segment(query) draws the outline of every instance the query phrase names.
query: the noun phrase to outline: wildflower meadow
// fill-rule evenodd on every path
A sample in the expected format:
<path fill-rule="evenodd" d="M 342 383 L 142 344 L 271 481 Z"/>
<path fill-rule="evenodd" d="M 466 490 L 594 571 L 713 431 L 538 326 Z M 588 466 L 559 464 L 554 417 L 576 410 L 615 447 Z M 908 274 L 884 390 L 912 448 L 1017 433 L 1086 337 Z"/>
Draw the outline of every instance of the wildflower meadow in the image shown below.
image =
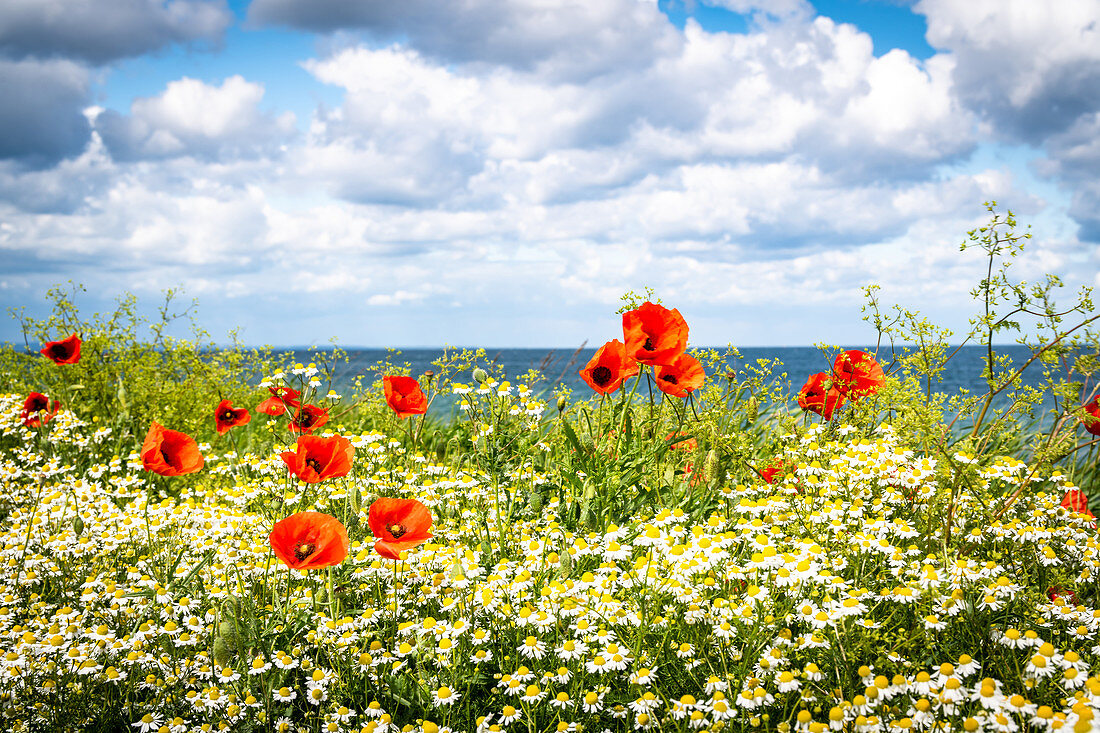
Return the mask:
<path fill-rule="evenodd" d="M 1057 278 L 1031 285 L 1011 280 L 1009 266 L 1027 236 L 990 204 L 991 221 L 963 243 L 987 257 L 973 293 L 977 310 L 968 333 L 952 334 L 905 308 L 884 309 L 870 286 L 865 307 L 870 351 L 822 345 L 822 371 L 791 375 L 775 360 L 746 361 L 735 350 L 693 349 L 686 318 L 650 293 L 625 295 L 620 313 L 623 331 L 579 370 L 588 391 L 548 388 L 539 373 L 503 375 L 482 351 L 455 349 L 420 375 L 391 358 L 339 395 L 327 378 L 340 351 L 320 352 L 315 363 L 285 363 L 277 353 L 165 336 L 173 307 L 149 323 L 125 297 L 115 313 L 83 319 L 64 290 L 53 291 L 54 312 L 45 320 L 21 316 L 27 343 L 0 352 L 0 728 L 13 731 L 480 733 L 760 731 L 1100 731 L 1100 547 L 1090 502 L 1099 489 L 1098 316 L 1086 290 L 1069 305 L 1055 303 Z M 984 394 L 940 393 L 937 380 L 961 343 L 985 345 Z M 458 401 L 452 421 L 429 417 L 429 405 L 442 394 Z M 997 345 L 1015 340 L 1030 347 L 1024 364 L 998 354 Z M 1020 382 L 1024 367 L 1044 374 L 1039 389 Z"/>

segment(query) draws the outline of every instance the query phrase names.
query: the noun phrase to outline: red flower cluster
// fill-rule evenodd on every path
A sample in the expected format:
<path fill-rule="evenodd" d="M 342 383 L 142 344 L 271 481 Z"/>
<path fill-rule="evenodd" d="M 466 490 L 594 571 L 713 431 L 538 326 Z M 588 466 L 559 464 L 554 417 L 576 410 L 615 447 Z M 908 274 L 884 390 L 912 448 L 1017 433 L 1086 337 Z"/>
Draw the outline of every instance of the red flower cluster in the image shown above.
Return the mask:
<path fill-rule="evenodd" d="M 246 424 L 251 421 L 251 416 L 249 412 L 246 408 L 234 408 L 230 400 L 224 398 L 216 408 L 214 413 L 217 433 L 221 435 L 227 432 L 233 427 Z"/>
<path fill-rule="evenodd" d="M 292 432 L 306 434 L 310 434 L 316 429 L 327 423 L 329 419 L 328 411 L 310 403 L 306 405 L 298 405 L 296 410 L 288 425 L 288 429 Z"/>
<path fill-rule="evenodd" d="M 279 416 L 289 412 L 293 408 L 297 408 L 300 403 L 299 398 L 301 393 L 289 387 L 281 386 L 268 388 L 273 396 L 261 402 L 256 408 L 257 411 L 271 416 Z"/>
<path fill-rule="evenodd" d="M 354 449 L 349 440 L 340 436 L 322 437 L 302 434 L 297 440 L 296 451 L 281 452 L 280 456 L 289 468 L 290 473 L 302 481 L 309 483 L 318 483 L 329 478 L 345 476 L 350 472 L 354 453 Z"/>
<path fill-rule="evenodd" d="M 608 394 L 620 388 L 626 380 L 638 374 L 641 365 L 652 366 L 658 388 L 669 395 L 683 398 L 703 384 L 705 377 L 701 362 L 685 353 L 689 329 L 679 310 L 666 308 L 648 301 L 638 308 L 624 313 L 622 318 L 624 341 L 612 340 L 603 345 L 579 374 L 593 390 L 602 395 Z"/>
<path fill-rule="evenodd" d="M 1072 512 L 1080 514 L 1084 514 L 1091 518 L 1095 519 L 1095 515 L 1090 511 L 1088 497 L 1085 493 L 1078 489 L 1071 489 L 1066 492 L 1060 505 Z"/>
<path fill-rule="evenodd" d="M 294 514 L 275 523 L 269 537 L 269 543 L 277 557 L 290 568 L 300 570 L 321 568 L 340 564 L 346 557 L 350 544 L 346 529 L 338 519 L 323 513 L 308 511 Z"/>
<path fill-rule="evenodd" d="M 410 549 L 431 538 L 432 517 L 426 506 L 414 499 L 379 498 L 370 506 L 368 522 L 372 532 L 377 539 L 374 548 L 381 556 L 399 561 L 401 551 Z"/>
<path fill-rule="evenodd" d="M 144 469 L 164 476 L 177 476 L 196 472 L 204 466 L 204 459 L 198 449 L 196 441 L 187 434 L 165 428 L 158 423 L 153 422 L 144 440 L 140 453 Z"/>
<path fill-rule="evenodd" d="M 59 341 L 46 342 L 40 353 L 56 364 L 74 364 L 80 362 L 82 340 L 74 333 L 69 337 Z"/>
<path fill-rule="evenodd" d="M 410 376 L 389 375 L 383 378 L 383 387 L 387 404 L 399 418 L 425 414 L 427 409 L 427 398 L 420 386 L 418 380 Z"/>
<path fill-rule="evenodd" d="M 1100 395 L 1094 397 L 1085 407 L 1086 416 L 1083 421 L 1086 431 L 1093 435 L 1100 436 Z"/>
<path fill-rule="evenodd" d="M 853 400 L 869 395 L 878 390 L 885 382 L 885 375 L 883 370 L 871 354 L 857 350 L 847 350 L 838 355 L 834 361 L 832 378 L 833 384 L 840 393 Z"/>
<path fill-rule="evenodd" d="M 782 475 L 786 473 L 786 468 L 785 463 L 782 459 L 778 459 L 769 464 L 767 467 L 759 471 L 760 476 L 769 484 L 773 483 L 777 475 Z"/>
<path fill-rule="evenodd" d="M 805 384 L 798 393 L 798 403 L 801 409 L 820 415 L 827 421 L 831 419 L 835 410 L 840 408 L 845 403 L 845 397 L 833 384 L 829 374 L 822 372 L 810 376 Z"/>
<path fill-rule="evenodd" d="M 831 419 L 835 410 L 841 408 L 846 400 L 856 401 L 877 391 L 885 382 L 885 375 L 883 370 L 871 354 L 858 350 L 847 350 L 836 356 L 832 373 L 821 372 L 810 376 L 798 395 L 798 402 L 801 409 L 820 415 L 827 421 Z"/>
<path fill-rule="evenodd" d="M 613 392 L 620 388 L 625 380 L 638 374 L 639 368 L 637 362 L 627 355 L 624 344 L 614 338 L 601 347 L 587 365 L 579 372 L 582 378 L 593 390 L 602 395 Z"/>
<path fill-rule="evenodd" d="M 44 394 L 32 392 L 25 399 L 20 417 L 25 427 L 40 427 L 50 421 L 59 411 L 61 404 L 56 400 L 51 400 Z"/>

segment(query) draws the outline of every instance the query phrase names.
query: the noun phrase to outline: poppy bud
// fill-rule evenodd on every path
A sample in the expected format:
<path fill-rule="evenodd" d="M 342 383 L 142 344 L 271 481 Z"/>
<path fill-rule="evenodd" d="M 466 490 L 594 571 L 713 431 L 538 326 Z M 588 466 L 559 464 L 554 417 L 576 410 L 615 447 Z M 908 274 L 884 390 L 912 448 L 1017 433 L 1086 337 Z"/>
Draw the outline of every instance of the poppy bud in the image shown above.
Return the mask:
<path fill-rule="evenodd" d="M 488 378 L 487 372 L 481 367 L 478 367 L 473 370 L 472 375 L 472 379 L 479 384 L 483 384 Z"/>
<path fill-rule="evenodd" d="M 73 518 L 72 525 L 73 529 L 77 537 L 81 536 L 84 530 L 84 523 L 82 519 L 78 514 Z"/>
<path fill-rule="evenodd" d="M 122 409 L 124 413 L 128 411 L 128 394 L 121 376 L 119 376 L 117 380 L 118 385 L 117 392 L 117 396 Z"/>
<path fill-rule="evenodd" d="M 327 603 L 328 599 L 328 594 L 326 588 L 322 586 L 315 594 L 315 599 L 318 604 L 323 604 Z"/>
<path fill-rule="evenodd" d="M 750 424 L 754 422 L 758 415 L 758 410 L 759 408 L 757 399 L 753 397 L 747 402 L 746 413 L 746 419 Z"/>
<path fill-rule="evenodd" d="M 218 624 L 218 639 L 222 640 L 229 648 L 236 648 L 238 642 L 238 638 L 235 623 L 231 620 L 224 620 Z"/>
<path fill-rule="evenodd" d="M 710 485 L 717 483 L 719 476 L 719 457 L 716 449 L 712 448 L 706 455 L 703 464 L 703 475 L 706 482 Z"/>
<path fill-rule="evenodd" d="M 225 667 L 229 662 L 232 656 L 231 649 L 225 638 L 219 636 L 215 638 L 213 645 L 213 657 L 216 664 L 220 667 Z"/>
<path fill-rule="evenodd" d="M 349 490 L 349 504 L 353 514 L 358 515 L 360 508 L 360 494 L 358 488 L 354 485 L 352 485 Z"/>
<path fill-rule="evenodd" d="M 563 412 L 567 405 L 567 399 L 565 395 L 561 395 L 557 398 L 557 402 L 556 404 L 559 414 Z"/>

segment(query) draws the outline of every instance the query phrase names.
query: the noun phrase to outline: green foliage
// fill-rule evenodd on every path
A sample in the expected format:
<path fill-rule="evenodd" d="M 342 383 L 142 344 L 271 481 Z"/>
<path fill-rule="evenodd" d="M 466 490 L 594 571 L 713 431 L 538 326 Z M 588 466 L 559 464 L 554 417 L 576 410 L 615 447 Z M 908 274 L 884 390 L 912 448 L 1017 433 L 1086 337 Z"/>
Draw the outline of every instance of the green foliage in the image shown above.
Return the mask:
<path fill-rule="evenodd" d="M 867 288 L 866 318 L 876 329 L 883 384 L 845 403 L 828 422 L 799 409 L 790 376 L 777 360 L 748 361 L 734 348 L 695 351 L 708 381 L 683 400 L 660 391 L 646 366 L 615 395 L 540 394 L 544 368 L 510 382 L 484 350 L 449 349 L 418 380 L 430 399 L 455 395 L 463 408 L 452 419 L 397 418 L 384 402 L 380 377 L 412 372 L 395 350 L 366 371 L 345 396 L 329 391 L 348 355 L 338 349 L 312 354 L 312 364 L 291 364 L 265 350 L 216 349 L 195 325 L 188 340 L 168 336 L 172 324 L 192 314 L 174 309 L 172 291 L 155 319 L 142 319 L 131 295 L 112 313 L 83 319 L 74 306 L 76 291 L 51 290 L 52 316 L 21 319 L 28 348 L 0 350 L 0 368 L 12 390 L 47 392 L 72 408 L 39 428 L 22 424 L 18 395 L 0 395 L 0 631 L 0 655 L 22 683 L 0 693 L 0 719 L 32 729 L 134 730 L 143 714 L 187 717 L 189 725 L 267 731 L 284 714 L 303 730 L 378 728 L 383 707 L 395 728 L 476 730 L 480 716 L 523 717 L 526 730 L 698 730 L 700 725 L 674 713 L 683 696 L 690 695 L 728 729 L 824 730 L 832 713 L 854 730 L 865 711 L 900 730 L 912 725 L 923 700 L 956 729 L 965 715 L 988 715 L 976 696 L 981 676 L 1066 715 L 1083 686 L 1030 669 L 1037 655 L 1064 663 L 1072 652 L 1091 666 L 1100 589 L 1095 528 L 1059 505 L 1071 482 L 1095 488 L 1097 443 L 1081 430 L 1082 405 L 1094 392 L 1100 352 L 1087 290 L 1066 310 L 1055 306 L 1056 277 L 1034 286 L 1009 280 L 1009 268 L 1026 238 L 990 204 L 992 220 L 967 240 L 988 258 L 974 296 L 981 306 L 963 342 L 985 346 L 985 392 L 942 394 L 944 368 L 959 352 L 949 331 L 902 307 L 883 312 L 876 287 Z M 250 408 L 280 385 L 329 410 L 327 429 L 348 436 L 357 451 L 350 474 L 315 484 L 295 480 L 277 457 L 296 441 L 286 414 L 254 419 L 207 449 L 207 468 L 189 479 L 156 479 L 128 459 L 152 420 L 210 439 L 213 407 L 222 396 Z M 351 538 L 350 557 L 335 567 L 300 574 L 283 568 L 264 544 L 273 521 L 309 508 L 340 519 Z M 392 565 L 373 554 L 369 507 L 377 496 L 419 497 L 432 506 L 434 540 Z M 978 660 L 956 705 L 918 687 L 969 655 Z M 58 367 L 36 354 L 38 345 L 74 332 L 85 338 L 81 363 Z M 504 691 L 505 678 L 531 667 L 534 701 Z M 996 341 L 1012 334 L 1031 351 L 1020 365 L 998 352 Z M 1053 652 L 1004 642 L 1021 629 L 1051 640 Z M 611 645 L 631 660 L 623 670 L 596 669 Z M 1027 363 L 1043 371 L 1042 385 L 1029 388 L 1020 377 Z M 575 660 L 556 650 L 568 640 L 590 646 Z M 656 298 L 648 290 L 623 296 L 626 309 Z M 339 703 L 355 708 L 360 718 L 341 728 Z M 839 347 L 820 345 L 823 369 L 831 369 Z M 643 692 L 654 692 L 653 716 L 635 709 Z M 544 657 L 523 655 L 530 639 L 547 644 Z M 1073 595 L 1084 611 L 1053 599 L 1055 588 Z M 571 696 L 570 706 L 555 708 L 549 701 L 559 690 Z M 461 694 L 456 706 L 436 704 L 443 691 Z M 732 701 L 765 692 L 758 709 Z M 872 701 L 871 687 L 890 690 L 891 699 Z M 319 689 L 329 698 L 315 705 L 304 698 Z M 1100 678 L 1087 692 L 1100 700 Z"/>
<path fill-rule="evenodd" d="M 240 347 L 235 332 L 229 335 L 231 347 L 217 347 L 194 320 L 196 303 L 177 307 L 178 291 L 168 289 L 154 319 L 141 315 L 135 295 L 121 295 L 113 312 L 83 317 L 75 303 L 84 288 L 74 285 L 68 289 L 58 286 L 45 295 L 53 311 L 43 319 L 27 316 L 24 308 L 11 314 L 20 321 L 26 350 L 10 345 L 0 346 L 0 368 L 10 389 L 23 392 L 38 391 L 53 397 L 85 419 L 112 428 L 120 441 L 128 443 L 142 438 L 153 421 L 206 438 L 214 435 L 213 409 L 221 399 L 231 399 L 236 404 L 254 404 L 260 392 L 248 384 L 263 372 L 273 370 L 275 359 L 270 350 Z M 81 358 L 77 364 L 56 365 L 37 352 L 46 341 L 64 339 L 74 332 L 83 340 Z M 180 338 L 168 333 L 179 322 L 189 327 L 190 337 Z"/>

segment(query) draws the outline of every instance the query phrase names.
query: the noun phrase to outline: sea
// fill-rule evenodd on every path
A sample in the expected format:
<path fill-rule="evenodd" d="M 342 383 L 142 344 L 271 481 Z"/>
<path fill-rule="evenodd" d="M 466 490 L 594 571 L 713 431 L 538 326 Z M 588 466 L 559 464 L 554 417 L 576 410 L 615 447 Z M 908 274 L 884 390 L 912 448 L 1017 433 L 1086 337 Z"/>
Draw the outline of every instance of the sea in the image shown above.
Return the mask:
<path fill-rule="evenodd" d="M 558 384 L 566 384 L 579 396 L 587 396 L 592 392 L 578 373 L 595 354 L 596 348 L 485 348 L 486 360 L 503 370 L 504 377 L 514 382 L 531 369 L 538 370 L 544 378 L 533 386 L 537 394 L 550 395 Z M 369 349 L 346 349 L 347 363 L 337 362 L 332 371 L 330 388 L 341 394 L 349 391 L 356 377 L 363 376 L 365 385 L 375 378 L 373 368 L 388 357 L 391 363 L 410 366 L 411 374 L 419 377 L 429 370 L 439 370 L 432 364 L 444 354 L 443 348 Z M 728 362 L 725 368 L 740 368 L 747 364 L 756 364 L 758 360 L 776 360 L 783 365 L 772 370 L 775 375 L 786 372 L 790 395 L 794 395 L 811 374 L 831 370 L 832 361 L 816 347 L 739 347 L 740 363 Z M 933 381 L 932 389 L 952 396 L 964 389 L 975 395 L 984 394 L 987 389 L 981 375 L 984 364 L 985 346 L 962 346 L 948 363 L 940 381 Z M 457 412 L 457 402 L 452 396 L 441 394 L 433 401 L 431 413 L 444 421 Z M 1027 347 L 1014 344 L 995 347 L 996 353 L 1009 355 L 1015 365 L 1022 365 L 1032 353 Z M 320 366 L 327 353 L 325 349 L 310 350 L 290 350 L 287 357 L 302 363 L 316 362 Z M 1024 385 L 1037 386 L 1044 380 L 1042 367 L 1037 360 L 1024 371 L 1022 378 Z M 888 369 L 892 358 L 889 349 L 878 348 L 878 362 Z M 455 381 L 473 384 L 472 374 L 453 375 Z M 875 353 L 873 345 L 844 347 Z M 727 347 L 713 347 L 721 354 Z"/>

